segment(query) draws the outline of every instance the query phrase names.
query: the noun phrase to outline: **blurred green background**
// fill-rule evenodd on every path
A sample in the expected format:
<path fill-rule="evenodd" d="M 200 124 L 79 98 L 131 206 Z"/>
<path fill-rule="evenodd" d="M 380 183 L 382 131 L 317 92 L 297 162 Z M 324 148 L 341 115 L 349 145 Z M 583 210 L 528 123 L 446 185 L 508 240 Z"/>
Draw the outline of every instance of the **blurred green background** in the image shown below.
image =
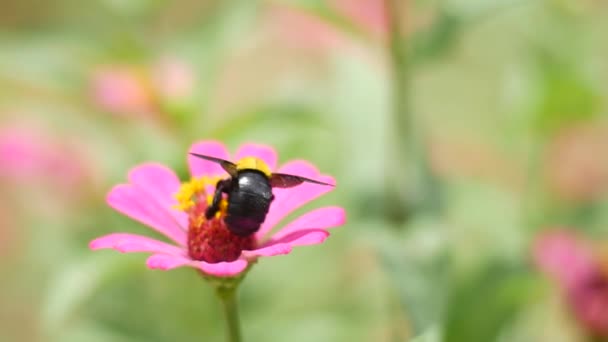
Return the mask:
<path fill-rule="evenodd" d="M 246 341 L 504 341 L 557 342 L 584 341 L 584 331 L 576 324 L 556 288 L 531 265 L 530 243 L 540 230 L 562 225 L 600 237 L 608 231 L 608 110 L 608 4 L 600 0 L 471 0 L 389 1 L 389 17 L 381 0 L 114 0 L 73 1 L 2 0 L 0 16 L 0 341 L 222 341 L 225 323 L 212 289 L 193 270 L 151 271 L 144 266 L 145 256 L 87 249 L 88 241 L 105 233 L 121 231 L 154 236 L 151 230 L 113 211 L 105 203 L 105 194 L 113 185 L 125 181 L 129 168 L 150 159 L 171 166 L 186 180 L 185 152 L 192 141 L 217 138 L 233 149 L 249 141 L 274 145 L 282 162 L 299 157 L 309 160 L 340 183 L 335 191 L 305 208 L 337 203 L 348 210 L 348 225 L 335 230 L 323 245 L 299 248 L 286 257 L 263 259 L 255 265 L 240 289 L 242 327 Z"/>

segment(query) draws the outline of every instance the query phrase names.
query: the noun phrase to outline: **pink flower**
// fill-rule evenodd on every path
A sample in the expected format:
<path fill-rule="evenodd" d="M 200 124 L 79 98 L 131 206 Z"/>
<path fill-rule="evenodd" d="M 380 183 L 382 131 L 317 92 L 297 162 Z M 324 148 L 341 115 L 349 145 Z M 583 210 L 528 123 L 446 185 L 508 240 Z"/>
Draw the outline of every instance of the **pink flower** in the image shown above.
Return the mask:
<path fill-rule="evenodd" d="M 534 258 L 539 268 L 556 280 L 564 292 L 567 302 L 578 321 L 594 336 L 608 337 L 608 275 L 602 266 L 602 261 L 594 252 L 593 245 L 589 242 L 568 231 L 553 231 L 540 236 L 536 242 L 534 249 Z"/>
<path fill-rule="evenodd" d="M 195 83 L 195 74 L 191 65 L 182 60 L 175 57 L 163 57 L 154 67 L 152 71 L 152 79 L 159 97 L 170 100 L 176 100 L 186 98 L 193 94 Z"/>
<path fill-rule="evenodd" d="M 333 23 L 314 13 L 303 8 L 282 5 L 272 7 L 269 15 L 273 17 L 269 20 L 277 25 L 276 29 L 283 39 L 285 44 L 289 44 L 293 47 L 314 50 L 325 50 L 343 48 L 349 43 L 348 34 Z M 379 0 L 331 0 L 330 5 L 337 14 L 361 28 L 363 32 L 369 33 L 375 37 L 384 38 L 387 34 L 387 23 L 383 1 Z"/>
<path fill-rule="evenodd" d="M 287 44 L 293 48 L 312 50 L 324 50 L 343 46 L 345 39 L 341 33 L 328 23 L 312 13 L 310 13 L 305 10 L 289 6 L 278 6 L 272 8 L 270 14 L 273 18 L 269 21 L 277 26 L 271 27 L 278 32 L 280 38 Z"/>
<path fill-rule="evenodd" d="M 12 183 L 29 183 L 33 181 L 39 181 L 50 184 L 55 184 L 64 189 L 62 193 L 69 192 L 69 189 L 74 189 L 87 182 L 91 182 L 91 174 L 87 162 L 75 147 L 64 142 L 58 141 L 47 135 L 34 125 L 20 124 L 10 124 L 0 128 L 0 176 L 0 180 L 5 179 Z"/>
<path fill-rule="evenodd" d="M 333 0 L 332 2 L 337 9 L 357 24 L 378 36 L 385 36 L 388 30 L 387 19 L 385 13 L 384 2 L 381 0 Z"/>
<path fill-rule="evenodd" d="M 108 111 L 116 114 L 125 115 L 139 115 L 148 113 L 151 109 L 153 102 L 149 82 L 143 74 L 137 72 L 133 67 L 119 65 L 107 66 L 98 68 L 95 72 L 92 79 L 92 95 L 94 100 L 99 106 Z"/>
<path fill-rule="evenodd" d="M 289 254 L 294 246 L 320 244 L 330 235 L 326 229 L 344 224 L 346 214 L 341 207 L 324 207 L 309 212 L 292 221 L 274 234 L 269 234 L 274 227 L 289 214 L 306 203 L 330 191 L 333 187 L 307 183 L 288 189 L 273 189 L 275 198 L 261 227 L 253 236 L 241 237 L 233 234 L 227 229 L 223 219 L 224 212 L 209 220 L 205 219 L 204 213 L 218 179 L 228 177 L 225 171 L 217 164 L 188 155 L 188 160 L 192 181 L 181 184 L 174 172 L 162 165 L 151 163 L 138 166 L 131 170 L 128 176 L 129 184 L 119 184 L 111 190 L 107 198 L 109 205 L 118 211 L 152 228 L 172 241 L 168 243 L 142 236 L 125 233 L 115 233 L 93 240 L 90 244 L 91 249 L 111 248 L 123 252 L 143 252 L 152 253 L 147 262 L 148 268 L 167 270 L 184 266 L 189 266 L 216 277 L 230 277 L 238 275 L 259 257 Z M 270 170 L 302 176 L 334 184 L 334 178 L 319 173 L 315 167 L 306 161 L 291 161 L 276 169 L 277 157 L 273 148 L 264 145 L 246 144 L 239 148 L 234 159 L 239 160 L 244 157 L 256 157 L 265 163 Z M 190 152 L 231 160 L 224 145 L 214 141 L 202 141 L 191 146 Z"/>

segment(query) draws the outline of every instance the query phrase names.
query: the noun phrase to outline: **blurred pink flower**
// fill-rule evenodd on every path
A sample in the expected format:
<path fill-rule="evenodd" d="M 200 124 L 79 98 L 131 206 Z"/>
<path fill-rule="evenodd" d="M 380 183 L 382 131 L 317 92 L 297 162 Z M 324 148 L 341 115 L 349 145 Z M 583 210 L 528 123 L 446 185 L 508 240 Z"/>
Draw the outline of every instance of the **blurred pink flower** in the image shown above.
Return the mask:
<path fill-rule="evenodd" d="M 314 50 L 324 50 L 341 46 L 345 40 L 342 34 L 336 30 L 333 26 L 316 15 L 305 10 L 294 7 L 284 6 L 277 6 L 272 8 L 271 12 L 272 20 L 268 21 L 275 25 L 279 35 L 283 40 L 293 48 L 298 48 Z"/>
<path fill-rule="evenodd" d="M 99 106 L 108 111 L 116 114 L 125 115 L 140 115 L 149 112 L 152 106 L 153 101 L 148 80 L 140 73 L 135 70 L 134 68 L 122 65 L 100 67 L 94 72 L 92 80 L 92 95 L 94 100 Z"/>
<path fill-rule="evenodd" d="M 164 109 L 159 107 L 162 104 L 178 102 L 189 98 L 193 94 L 195 82 L 195 74 L 191 65 L 176 57 L 166 56 L 150 66 L 138 67 L 127 65 L 112 65 L 98 67 L 94 73 L 91 82 L 92 96 L 96 104 L 107 111 L 118 115 L 139 116 L 145 116 L 157 114 Z"/>
<path fill-rule="evenodd" d="M 0 178 L 14 182 L 22 182 L 26 183 L 40 181 L 51 184 L 55 184 L 62 188 L 71 189 L 84 183 L 90 175 L 86 164 L 81 155 L 73 148 L 48 136 L 36 128 L 22 125 L 9 125 L 0 128 L 0 174 Z"/>
<path fill-rule="evenodd" d="M 534 247 L 534 255 L 535 261 L 539 268 L 556 280 L 566 295 L 566 299 L 575 317 L 588 331 L 592 336 L 608 337 L 608 276 L 599 257 L 594 251 L 594 246 L 589 242 L 568 231 L 558 230 L 542 234 L 537 240 Z"/>
<path fill-rule="evenodd" d="M 281 5 L 272 7 L 271 13 L 272 19 L 268 21 L 276 25 L 276 29 L 286 43 L 295 48 L 301 48 L 313 50 L 325 50 L 333 48 L 342 48 L 348 44 L 348 38 L 338 26 L 315 13 L 302 8 Z M 370 34 L 384 38 L 387 32 L 387 24 L 384 12 L 384 3 L 379 0 L 332 0 L 332 5 L 337 12 Z"/>
<path fill-rule="evenodd" d="M 385 8 L 384 1 L 380 0 L 332 0 L 333 5 L 343 14 L 357 24 L 368 31 L 378 36 L 382 36 L 386 35 L 388 30 L 387 23 L 387 19 L 385 13 Z"/>
<path fill-rule="evenodd" d="M 225 171 L 218 165 L 189 155 L 188 161 L 193 180 L 180 186 L 180 182 L 172 170 L 160 164 L 145 164 L 136 167 L 129 172 L 129 184 L 118 185 L 111 190 L 107 198 L 108 204 L 118 211 L 149 226 L 173 241 L 170 244 L 146 237 L 127 233 L 115 233 L 93 240 L 90 244 L 91 249 L 111 248 L 123 252 L 142 252 L 153 253 L 146 262 L 149 268 L 167 270 L 184 266 L 192 267 L 212 276 L 221 277 L 237 276 L 259 257 L 287 254 L 296 246 L 318 244 L 324 241 L 329 234 L 326 229 L 344 224 L 346 214 L 341 207 L 325 207 L 311 211 L 292 221 L 275 234 L 268 236 L 270 231 L 283 219 L 296 209 L 334 188 L 305 183 L 291 189 L 273 189 L 275 197 L 265 221 L 258 232 L 248 237 L 240 237 L 231 233 L 226 227 L 221 216 L 210 220 L 204 219 L 204 212 L 217 180 L 226 177 Z M 262 145 L 246 144 L 241 146 L 236 154 L 235 159 L 246 157 L 257 157 L 266 163 L 273 172 L 276 168 L 277 156 L 273 148 Z M 314 166 L 304 161 L 291 161 L 280 167 L 277 171 L 312 178 L 325 182 L 333 183 L 334 179 L 329 176 L 321 175 Z M 229 160 L 230 156 L 223 144 L 213 141 L 202 141 L 191 146 L 190 151 Z M 178 203 L 174 198 L 176 193 L 183 210 L 174 209 Z M 183 207 L 184 200 L 192 205 Z"/>
<path fill-rule="evenodd" d="M 185 98 L 191 96 L 193 92 L 195 83 L 194 71 L 191 65 L 178 58 L 170 57 L 165 57 L 155 65 L 153 72 L 153 83 L 158 94 L 162 98 L 172 100 Z"/>

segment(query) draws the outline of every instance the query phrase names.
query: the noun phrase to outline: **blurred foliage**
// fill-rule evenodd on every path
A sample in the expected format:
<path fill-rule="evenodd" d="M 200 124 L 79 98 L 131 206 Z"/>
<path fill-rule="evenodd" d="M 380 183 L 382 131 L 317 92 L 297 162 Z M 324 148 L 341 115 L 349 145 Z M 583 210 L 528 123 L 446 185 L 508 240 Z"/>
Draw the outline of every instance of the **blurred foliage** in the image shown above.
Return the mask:
<path fill-rule="evenodd" d="M 584 335 L 558 299 L 558 291 L 542 280 L 530 263 L 530 243 L 540 230 L 563 225 L 604 239 L 608 228 L 608 175 L 601 172 L 608 162 L 603 142 L 562 151 L 561 136 L 575 129 L 574 142 L 587 140 L 588 131 L 577 126 L 605 127 L 608 86 L 608 9 L 605 3 L 591 0 L 485 1 L 405 1 L 398 40 L 407 47 L 407 100 L 424 155 L 441 187 L 441 212 L 415 212 L 402 224 L 386 219 L 385 182 L 401 194 L 412 190 L 401 187 L 407 165 L 389 166 L 406 136 L 391 124 L 392 93 L 389 38 L 382 0 L 223 0 L 134 1 L 6 0 L 0 14 L 0 271 L 0 341 L 180 341 L 223 340 L 222 312 L 210 287 L 192 270 L 152 271 L 145 268 L 143 256 L 89 251 L 88 241 L 103 234 L 119 231 L 155 236 L 150 230 L 108 208 L 103 197 L 113 185 L 125 181 L 128 170 L 138 163 L 152 159 L 172 167 L 184 180 L 188 175 L 185 154 L 190 143 L 200 139 L 220 139 L 233 150 L 245 140 L 274 145 L 282 162 L 296 158 L 309 159 L 325 173 L 335 175 L 339 185 L 334 192 L 304 209 L 332 203 L 347 208 L 349 223 L 320 246 L 296 249 L 290 256 L 259 260 L 244 282 L 240 292 L 243 332 L 248 341 L 409 341 L 418 342 L 553 341 L 579 342 Z M 30 169 L 12 169 L 13 161 L 2 145 L 16 131 L 23 133 Z M 119 79 L 106 90 L 96 78 L 103 69 L 122 70 Z M 186 74 L 164 75 L 162 65 L 167 59 L 188 67 Z M 125 107 L 120 111 L 102 101 L 101 88 L 111 93 L 103 95 Z M 565 177 L 552 176 L 551 170 L 568 170 Z"/>
<path fill-rule="evenodd" d="M 532 298 L 531 281 L 522 272 L 505 265 L 489 263 L 478 272 L 463 280 L 457 280 L 452 284 L 447 306 L 446 321 L 444 335 L 444 341 L 492 341 L 497 339 L 504 327 L 510 323 L 512 319 L 526 302 Z"/>

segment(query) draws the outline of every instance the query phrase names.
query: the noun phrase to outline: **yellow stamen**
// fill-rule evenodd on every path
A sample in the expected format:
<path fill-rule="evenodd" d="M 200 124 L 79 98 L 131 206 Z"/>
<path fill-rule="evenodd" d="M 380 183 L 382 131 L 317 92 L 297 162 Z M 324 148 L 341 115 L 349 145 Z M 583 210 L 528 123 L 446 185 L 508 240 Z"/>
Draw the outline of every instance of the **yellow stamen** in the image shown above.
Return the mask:
<path fill-rule="evenodd" d="M 192 178 L 190 181 L 182 183 L 179 190 L 174 196 L 178 203 L 174 205 L 174 208 L 183 211 L 187 211 L 195 205 L 200 195 L 207 199 L 209 205 L 213 194 L 207 195 L 205 187 L 210 185 L 215 186 L 221 177 L 201 177 L 199 178 Z"/>

